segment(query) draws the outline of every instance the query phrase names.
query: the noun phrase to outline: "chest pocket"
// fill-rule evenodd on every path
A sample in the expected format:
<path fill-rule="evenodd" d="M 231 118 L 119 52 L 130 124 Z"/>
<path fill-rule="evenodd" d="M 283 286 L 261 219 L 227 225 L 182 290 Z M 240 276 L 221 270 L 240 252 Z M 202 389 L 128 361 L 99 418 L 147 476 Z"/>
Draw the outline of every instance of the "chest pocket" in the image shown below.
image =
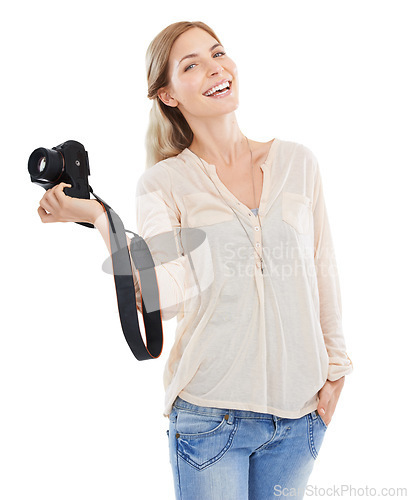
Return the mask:
<path fill-rule="evenodd" d="M 234 215 L 231 209 L 222 199 L 210 193 L 205 193 L 201 192 L 182 196 L 186 211 L 187 222 L 189 227 L 195 227 L 206 226 L 228 221 L 233 219 Z"/>
<path fill-rule="evenodd" d="M 282 220 L 293 227 L 299 234 L 305 234 L 311 231 L 313 223 L 312 200 L 307 196 L 297 193 L 285 191 L 282 194 Z"/>

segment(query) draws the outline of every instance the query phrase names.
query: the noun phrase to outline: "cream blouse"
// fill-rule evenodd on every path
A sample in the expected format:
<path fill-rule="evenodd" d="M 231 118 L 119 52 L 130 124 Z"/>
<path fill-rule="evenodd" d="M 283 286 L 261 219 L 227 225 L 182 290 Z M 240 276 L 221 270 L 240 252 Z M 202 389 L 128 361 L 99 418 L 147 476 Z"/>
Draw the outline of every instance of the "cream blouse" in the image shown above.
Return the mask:
<path fill-rule="evenodd" d="M 342 309 L 338 274 L 318 163 L 313 153 L 302 144 L 275 138 L 263 165 L 263 186 L 258 215 L 238 200 L 219 179 L 214 165 L 202 162 L 187 148 L 177 155 L 157 163 L 142 174 L 137 185 L 137 232 L 146 240 L 154 260 L 163 322 L 177 316 L 175 339 L 164 370 L 165 405 L 163 415 L 168 416 L 177 395 L 196 405 L 270 413 L 287 418 L 298 418 L 318 408 L 318 392 L 327 380 L 334 381 L 353 371 L 353 365 L 347 353 L 342 327 Z M 138 272 L 134 269 L 138 306 L 141 311 Z M 258 253 L 264 259 L 263 273 Z"/>

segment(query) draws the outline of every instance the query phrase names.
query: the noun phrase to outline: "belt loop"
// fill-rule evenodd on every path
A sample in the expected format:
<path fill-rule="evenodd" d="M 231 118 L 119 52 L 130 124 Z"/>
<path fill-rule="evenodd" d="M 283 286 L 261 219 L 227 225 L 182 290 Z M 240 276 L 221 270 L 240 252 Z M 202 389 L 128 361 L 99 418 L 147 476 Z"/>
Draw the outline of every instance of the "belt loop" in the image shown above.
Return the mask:
<path fill-rule="evenodd" d="M 232 425 L 234 422 L 234 416 L 235 418 L 234 410 L 232 409 L 228 409 L 226 414 L 224 418 L 226 419 L 227 423 L 228 424 Z"/>

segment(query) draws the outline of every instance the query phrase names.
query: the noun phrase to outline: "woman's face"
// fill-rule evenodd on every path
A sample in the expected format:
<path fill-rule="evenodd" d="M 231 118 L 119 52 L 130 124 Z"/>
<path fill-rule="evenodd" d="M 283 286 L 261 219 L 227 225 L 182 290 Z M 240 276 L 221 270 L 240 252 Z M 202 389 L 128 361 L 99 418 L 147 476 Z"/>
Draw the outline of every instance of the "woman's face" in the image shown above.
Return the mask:
<path fill-rule="evenodd" d="M 238 73 L 236 65 L 226 54 L 224 47 L 206 31 L 195 27 L 188 30 L 178 37 L 171 49 L 169 61 L 169 86 L 165 89 L 160 89 L 158 94 L 164 103 L 172 107 L 178 107 L 187 120 L 191 117 L 201 117 L 205 116 L 212 117 L 233 112 L 238 106 Z M 204 95 L 207 91 L 221 82 L 225 83 L 225 80 L 229 82 L 229 90 L 225 89 L 210 96 Z"/>

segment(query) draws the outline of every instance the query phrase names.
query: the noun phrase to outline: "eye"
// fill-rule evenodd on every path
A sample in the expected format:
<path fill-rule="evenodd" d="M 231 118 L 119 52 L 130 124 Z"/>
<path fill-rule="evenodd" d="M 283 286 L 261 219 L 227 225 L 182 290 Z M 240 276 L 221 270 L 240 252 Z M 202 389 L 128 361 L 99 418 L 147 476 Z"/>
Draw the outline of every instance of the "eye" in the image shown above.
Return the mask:
<path fill-rule="evenodd" d="M 225 52 L 220 51 L 220 52 L 215 53 L 213 57 L 217 56 L 217 54 L 225 55 Z M 192 64 L 188 66 L 187 66 L 184 71 L 186 71 L 191 67 L 195 65 L 196 64 Z"/>

